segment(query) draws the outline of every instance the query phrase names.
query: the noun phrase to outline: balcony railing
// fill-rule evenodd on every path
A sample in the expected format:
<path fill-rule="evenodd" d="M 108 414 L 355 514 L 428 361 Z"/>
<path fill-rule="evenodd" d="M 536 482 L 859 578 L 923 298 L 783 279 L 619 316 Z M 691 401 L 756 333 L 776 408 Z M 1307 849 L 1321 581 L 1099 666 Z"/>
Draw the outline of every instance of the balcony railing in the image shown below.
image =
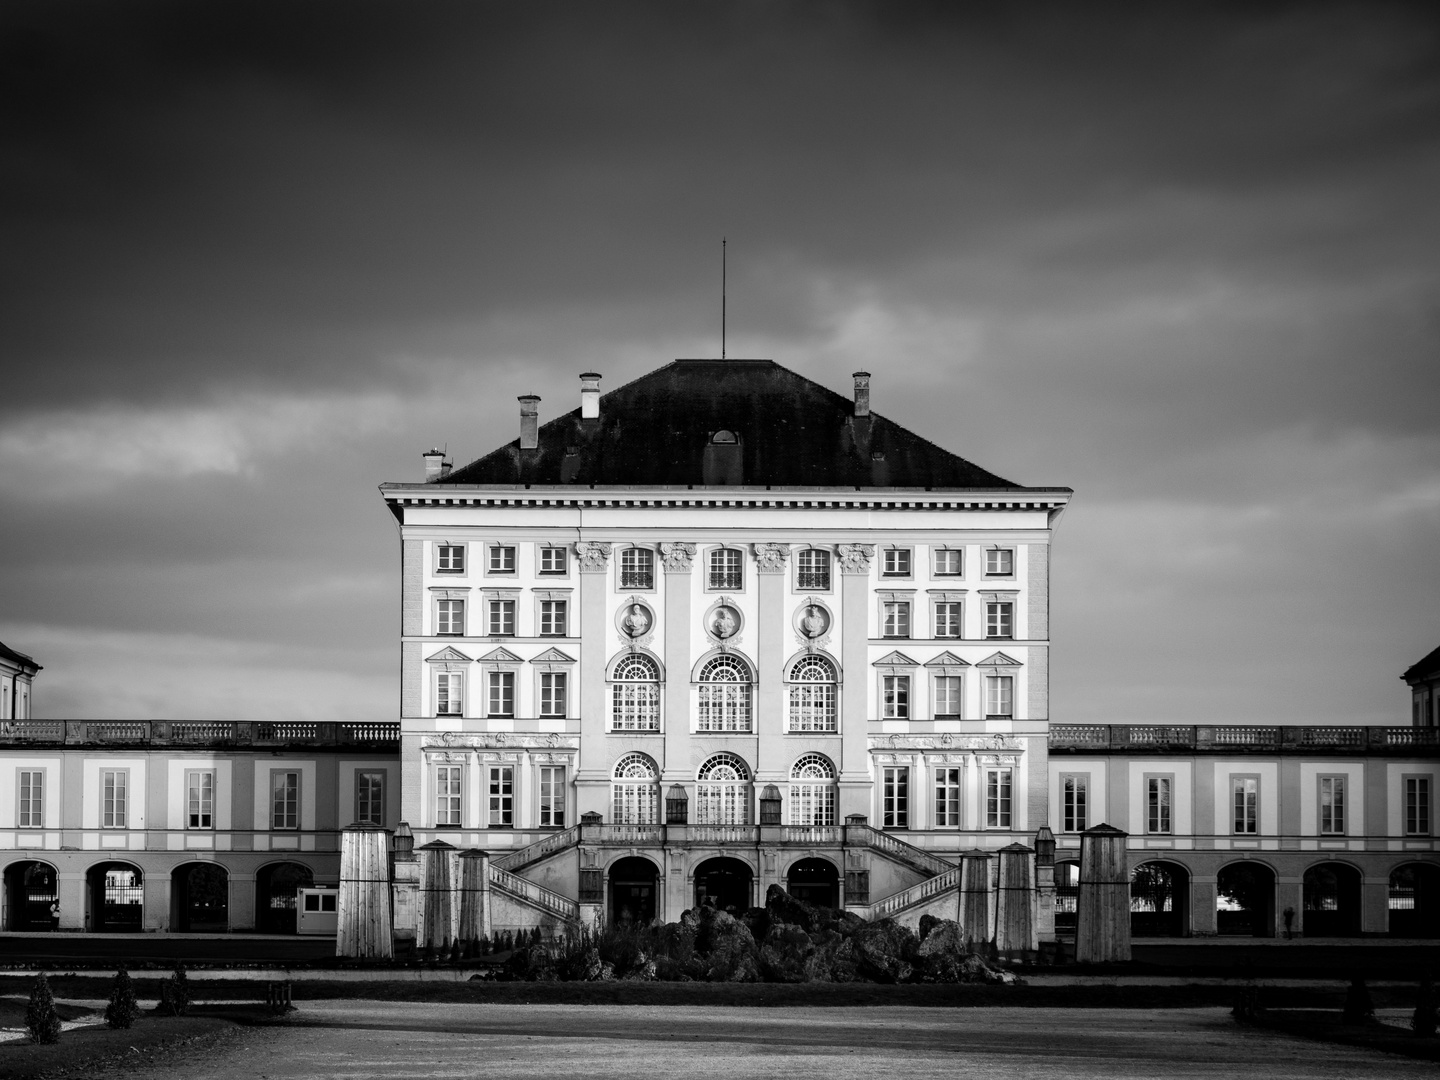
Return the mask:
<path fill-rule="evenodd" d="M 0 745 L 202 747 L 254 747 L 340 748 L 348 746 L 393 749 L 399 746 L 400 724 L 381 722 L 247 721 L 151 721 L 23 720 L 0 722 Z"/>
<path fill-rule="evenodd" d="M 1433 753 L 1440 752 L 1440 728 L 1293 725 L 1285 726 L 1216 725 L 1054 725 L 1049 730 L 1049 746 L 1052 751 L 1109 751 L 1152 752 L 1182 750 L 1219 753 L 1275 752 L 1324 754 L 1341 753 L 1390 752 L 1402 749 Z"/>

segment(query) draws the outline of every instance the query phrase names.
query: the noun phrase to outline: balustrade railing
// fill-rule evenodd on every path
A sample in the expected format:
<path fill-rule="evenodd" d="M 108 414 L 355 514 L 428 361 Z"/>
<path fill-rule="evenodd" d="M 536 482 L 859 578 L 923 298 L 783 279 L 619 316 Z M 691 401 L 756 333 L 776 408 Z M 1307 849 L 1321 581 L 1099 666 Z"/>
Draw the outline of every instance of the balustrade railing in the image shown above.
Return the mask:
<path fill-rule="evenodd" d="M 688 827 L 688 838 L 693 844 L 756 844 L 759 838 L 759 830 L 756 826 L 700 824 Z"/>
<path fill-rule="evenodd" d="M 846 839 L 851 845 L 862 843 L 931 875 L 942 875 L 956 865 L 872 826 L 855 824 L 846 826 Z"/>
<path fill-rule="evenodd" d="M 961 878 L 961 867 L 952 864 L 946 871 L 870 905 L 869 919 L 874 920 L 889 917 L 915 904 L 926 901 L 946 892 L 958 889 Z"/>
<path fill-rule="evenodd" d="M 527 879 L 510 873 L 492 863 L 490 867 L 490 876 L 492 884 L 510 893 L 545 909 L 567 920 L 573 921 L 579 918 L 579 906 L 577 902 L 547 889 Z"/>
<path fill-rule="evenodd" d="M 843 838 L 843 826 L 794 825 L 783 825 L 781 829 L 781 843 L 824 845 L 832 845 L 841 843 Z"/>
<path fill-rule="evenodd" d="M 1230 751 L 1313 752 L 1318 753 L 1387 751 L 1402 747 L 1440 748 L 1440 728 L 1335 726 L 1321 725 L 1200 725 L 1195 727 L 1174 725 L 1077 725 L 1053 724 L 1049 732 L 1049 745 L 1052 750 L 1148 751 L 1181 748 L 1199 752 Z"/>
<path fill-rule="evenodd" d="M 580 837 L 580 831 L 578 825 L 562 831 L 554 833 L 524 847 L 493 858 L 490 865 L 507 870 L 515 870 L 533 863 L 577 844 Z"/>
<path fill-rule="evenodd" d="M 66 745 L 223 747 L 245 745 L 298 746 L 333 749 L 344 745 L 391 746 L 399 742 L 400 724 L 383 722 L 239 721 L 157 721 L 23 720 L 0 722 L 0 745 Z"/>

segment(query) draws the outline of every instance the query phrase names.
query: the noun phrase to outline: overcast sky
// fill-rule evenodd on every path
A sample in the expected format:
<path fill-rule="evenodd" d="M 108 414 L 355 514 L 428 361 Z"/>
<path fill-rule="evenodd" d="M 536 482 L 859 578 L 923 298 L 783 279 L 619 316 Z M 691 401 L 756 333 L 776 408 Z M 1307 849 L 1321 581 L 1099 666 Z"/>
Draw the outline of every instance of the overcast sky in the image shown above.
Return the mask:
<path fill-rule="evenodd" d="M 1054 546 L 1052 718 L 1061 722 L 1409 723 L 1402 670 L 1440 642 L 1440 9 L 1434 4 L 393 3 L 7 3 L 0 27 L 0 640 L 42 662 L 36 714 L 49 717 L 395 718 L 398 708 L 398 536 L 375 485 L 420 477 L 422 450 L 445 443 L 459 464 L 515 437 L 517 393 L 540 393 L 543 420 L 578 404 L 578 372 L 595 368 L 611 389 L 676 357 L 718 354 L 720 236 L 729 236 L 729 355 L 768 357 L 846 394 L 853 370 L 870 369 L 876 410 L 1012 481 L 1077 489 Z"/>

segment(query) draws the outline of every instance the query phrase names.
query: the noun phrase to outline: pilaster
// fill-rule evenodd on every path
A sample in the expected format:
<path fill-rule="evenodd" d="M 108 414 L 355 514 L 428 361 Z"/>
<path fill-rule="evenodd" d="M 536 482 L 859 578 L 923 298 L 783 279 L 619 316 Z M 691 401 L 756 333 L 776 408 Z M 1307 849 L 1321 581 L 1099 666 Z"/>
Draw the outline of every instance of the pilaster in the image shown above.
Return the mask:
<path fill-rule="evenodd" d="M 758 744 L 756 767 L 758 781 L 761 768 L 770 778 L 782 779 L 789 764 L 785 759 L 784 736 L 785 712 L 783 678 L 783 663 L 788 651 L 785 646 L 785 600 L 787 563 L 791 549 L 788 544 L 762 543 L 754 545 L 757 570 L 758 602 L 758 623 L 756 661 L 759 666 L 755 721 Z"/>
<path fill-rule="evenodd" d="M 870 693 L 871 673 L 868 666 L 869 588 L 871 565 L 875 549 L 873 544 L 847 544 L 839 547 L 842 622 L 841 645 L 841 662 L 844 673 L 844 684 L 841 696 L 841 760 L 839 764 L 839 814 L 841 818 L 849 814 L 869 814 L 872 782 L 868 757 L 868 704 Z"/>
<path fill-rule="evenodd" d="M 665 669 L 662 696 L 662 729 L 664 733 L 664 760 L 661 764 L 662 784 L 683 783 L 693 800 L 693 777 L 688 768 L 688 746 L 691 728 L 690 705 L 690 654 L 692 570 L 697 545 L 687 542 L 661 543 L 661 561 L 665 576 L 663 661 Z"/>
<path fill-rule="evenodd" d="M 580 540 L 575 546 L 576 560 L 580 575 L 579 612 L 582 645 L 579 660 L 581 737 L 577 777 L 577 808 L 579 813 L 595 810 L 607 813 L 603 795 L 599 795 L 602 805 L 594 807 L 596 785 L 604 781 L 609 764 L 605 759 L 605 672 L 607 657 L 607 607 L 611 544 Z M 588 780 L 590 785 L 578 786 Z"/>

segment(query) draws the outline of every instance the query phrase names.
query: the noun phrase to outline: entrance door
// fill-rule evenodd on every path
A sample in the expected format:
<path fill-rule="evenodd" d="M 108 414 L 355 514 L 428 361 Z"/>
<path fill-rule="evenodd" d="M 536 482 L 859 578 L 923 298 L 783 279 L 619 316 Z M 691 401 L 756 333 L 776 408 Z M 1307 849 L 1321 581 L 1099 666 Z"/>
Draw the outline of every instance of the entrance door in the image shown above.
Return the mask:
<path fill-rule="evenodd" d="M 611 924 L 616 926 L 647 925 L 657 917 L 658 870 L 654 863 L 639 857 L 627 857 L 616 862 L 610 869 L 609 906 Z"/>
<path fill-rule="evenodd" d="M 821 907 L 834 908 L 839 907 L 839 877 L 837 868 L 827 860 L 816 858 L 807 858 L 799 861 L 791 867 L 787 876 L 787 890 L 795 899 Z"/>
<path fill-rule="evenodd" d="M 143 875 L 138 867 L 122 863 L 105 863 L 91 868 L 87 875 L 90 897 L 91 930 L 97 932 L 140 932 L 143 928 L 144 898 Z"/>
<path fill-rule="evenodd" d="M 719 910 L 739 915 L 751 906 L 752 873 L 749 866 L 740 860 L 731 858 L 713 858 L 701 863 L 695 872 L 695 906 L 699 907 L 708 900 Z"/>
<path fill-rule="evenodd" d="M 13 864 L 5 871 L 5 885 L 8 910 L 7 929 L 15 931 L 50 931 L 57 927 L 58 920 L 54 912 L 58 898 L 55 868 L 40 862 L 22 862 Z"/>

